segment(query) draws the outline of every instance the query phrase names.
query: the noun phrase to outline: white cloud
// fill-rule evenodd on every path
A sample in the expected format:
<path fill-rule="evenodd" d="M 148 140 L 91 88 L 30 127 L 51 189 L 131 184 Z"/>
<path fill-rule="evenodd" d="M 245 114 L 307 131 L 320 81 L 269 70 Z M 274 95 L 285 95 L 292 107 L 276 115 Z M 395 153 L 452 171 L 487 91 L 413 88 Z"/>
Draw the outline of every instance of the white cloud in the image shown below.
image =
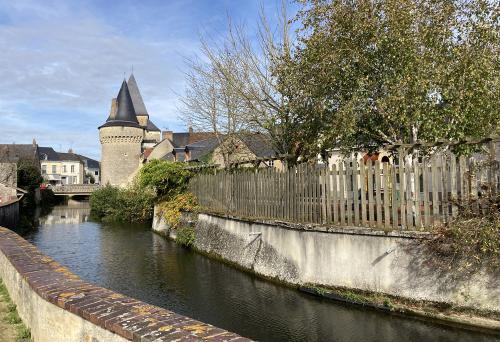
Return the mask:
<path fill-rule="evenodd" d="M 111 98 L 116 96 L 125 73 L 127 77 L 132 67 L 151 117 L 158 127 L 179 130 L 187 129 L 184 123 L 179 117 L 180 103 L 177 96 L 184 92 L 183 56 L 193 56 L 199 49 L 199 33 L 221 32 L 225 29 L 226 11 L 232 9 L 251 22 L 255 21 L 260 0 L 230 2 L 223 0 L 121 1 L 0 0 L 0 142 L 30 142 L 34 136 L 43 145 L 65 150 L 70 147 L 94 157 L 98 157 L 100 148 L 97 128 L 107 118 Z"/>
<path fill-rule="evenodd" d="M 161 41 L 152 41 L 147 38 L 129 37 L 123 35 L 115 28 L 86 12 L 76 12 L 71 8 L 57 5 L 57 10 L 49 10 L 39 2 L 15 1 L 5 6 L 0 3 L 0 11 L 4 6 L 13 19 L 10 24 L 0 25 L 0 99 L 0 117 L 2 121 L 0 128 L 0 140 L 7 142 L 14 140 L 31 141 L 33 135 L 57 148 L 59 144 L 66 146 L 72 142 L 87 145 L 94 155 L 98 152 L 97 128 L 107 117 L 111 98 L 117 95 L 122 78 L 129 75 L 132 66 L 152 119 L 160 126 L 179 126 L 176 98 L 171 89 L 183 90 L 183 76 L 178 67 L 182 62 L 177 50 L 187 52 L 196 48 L 197 42 L 174 37 Z M 18 135 L 19 129 L 23 130 L 24 139 Z M 17 18 L 22 12 L 24 20 Z M 81 129 L 72 130 L 73 126 Z M 82 134 L 82 129 L 89 131 Z"/>

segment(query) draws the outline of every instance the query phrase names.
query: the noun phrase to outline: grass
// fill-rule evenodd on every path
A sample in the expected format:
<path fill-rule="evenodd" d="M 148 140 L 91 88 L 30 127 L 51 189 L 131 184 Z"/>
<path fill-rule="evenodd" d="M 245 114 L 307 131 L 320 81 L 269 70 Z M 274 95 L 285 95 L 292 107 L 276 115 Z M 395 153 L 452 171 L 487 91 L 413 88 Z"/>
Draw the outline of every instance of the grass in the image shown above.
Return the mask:
<path fill-rule="evenodd" d="M 16 342 L 23 342 L 32 341 L 31 334 L 30 330 L 25 326 L 18 314 L 16 305 L 12 301 L 6 288 L 2 281 L 0 279 L 0 300 L 7 303 L 7 313 L 3 319 L 4 322 L 14 326 L 16 333 Z"/>

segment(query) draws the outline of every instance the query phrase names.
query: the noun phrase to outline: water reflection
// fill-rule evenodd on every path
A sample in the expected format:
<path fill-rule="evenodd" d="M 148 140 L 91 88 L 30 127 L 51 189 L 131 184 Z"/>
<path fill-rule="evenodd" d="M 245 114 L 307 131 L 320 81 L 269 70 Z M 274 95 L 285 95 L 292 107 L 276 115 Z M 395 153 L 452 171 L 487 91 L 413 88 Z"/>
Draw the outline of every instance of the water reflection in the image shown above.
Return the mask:
<path fill-rule="evenodd" d="M 86 280 L 142 300 L 238 333 L 245 336 L 264 341 L 440 341 L 495 341 L 493 337 L 461 330 L 342 305 L 328 300 L 324 300 L 267 282 L 187 250 L 151 232 L 148 226 L 127 224 L 103 224 L 89 220 L 88 204 L 81 204 L 79 209 L 76 204 L 56 207 L 49 217 L 43 218 L 40 228 L 27 235 L 27 239 Z"/>
<path fill-rule="evenodd" d="M 90 213 L 90 207 L 88 202 L 84 201 L 78 201 L 69 199 L 66 204 L 54 206 L 50 213 L 43 217 L 39 219 L 41 225 L 66 224 L 77 224 L 89 221 Z"/>

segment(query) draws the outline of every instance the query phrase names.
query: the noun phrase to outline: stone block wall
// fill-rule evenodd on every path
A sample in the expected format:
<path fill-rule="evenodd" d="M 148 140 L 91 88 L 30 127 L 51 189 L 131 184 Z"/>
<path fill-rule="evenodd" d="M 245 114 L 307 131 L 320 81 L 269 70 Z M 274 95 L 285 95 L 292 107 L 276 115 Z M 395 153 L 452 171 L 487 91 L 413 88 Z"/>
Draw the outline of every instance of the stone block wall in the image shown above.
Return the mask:
<path fill-rule="evenodd" d="M 140 167 L 141 145 L 143 138 L 143 129 L 135 127 L 112 126 L 110 127 L 102 127 L 99 132 L 101 145 L 101 184 L 105 185 L 109 184 L 117 186 L 125 186 L 128 182 L 130 178 Z"/>

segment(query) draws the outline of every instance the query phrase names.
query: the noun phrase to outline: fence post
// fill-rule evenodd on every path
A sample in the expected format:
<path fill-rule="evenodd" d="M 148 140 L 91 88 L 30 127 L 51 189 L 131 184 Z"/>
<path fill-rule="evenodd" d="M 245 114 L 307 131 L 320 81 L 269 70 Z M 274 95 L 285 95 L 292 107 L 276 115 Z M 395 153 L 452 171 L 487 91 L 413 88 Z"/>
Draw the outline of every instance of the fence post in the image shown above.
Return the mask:
<path fill-rule="evenodd" d="M 405 152 L 404 148 L 399 148 L 398 154 L 399 160 L 399 194 L 400 214 L 401 228 L 406 230 L 406 223 L 405 202 L 405 189 L 406 185 L 404 167 L 405 169 Z"/>
<path fill-rule="evenodd" d="M 374 190 L 373 181 L 374 177 L 373 166 L 373 161 L 370 159 L 367 160 L 368 168 L 367 166 L 368 172 L 367 171 L 368 183 L 368 203 L 369 221 L 369 225 L 373 227 L 375 225 L 374 204 L 374 196 L 373 194 Z"/>
<path fill-rule="evenodd" d="M 450 153 L 450 183 L 451 187 L 450 191 L 451 191 L 450 199 L 452 207 L 452 218 L 456 216 L 458 212 L 457 201 L 458 200 L 457 195 L 457 171 L 456 156 L 452 153 Z"/>
<path fill-rule="evenodd" d="M 359 164 L 360 174 L 360 180 L 361 202 L 361 221 L 362 225 L 367 225 L 367 221 L 366 202 L 366 188 L 364 187 L 367 187 L 366 180 L 367 182 L 366 175 L 366 169 L 365 164 L 363 159 L 362 158 Z"/>
<path fill-rule="evenodd" d="M 333 205 L 333 222 L 334 224 L 338 224 L 339 220 L 339 215 L 338 208 L 339 210 L 338 203 L 338 195 L 337 191 L 338 187 L 337 176 L 337 165 L 333 163 L 332 168 L 332 183 L 333 187 L 332 191 Z"/>
<path fill-rule="evenodd" d="M 388 229 L 391 225 L 390 218 L 390 212 L 389 208 L 390 204 L 390 178 L 391 180 L 389 169 L 390 171 L 390 168 L 387 162 L 384 162 L 383 165 L 384 182 L 383 186 L 384 190 L 384 196 L 383 200 L 384 206 L 384 227 Z"/>
<path fill-rule="evenodd" d="M 489 142 L 489 175 L 488 179 L 491 195 L 494 196 L 497 194 L 499 185 L 498 182 L 498 163 L 496 157 L 496 146 L 497 142 L 493 140 Z"/>
<path fill-rule="evenodd" d="M 359 189 L 358 178 L 358 172 L 359 168 L 358 166 L 357 157 L 353 157 L 355 158 L 351 158 L 352 166 L 353 174 L 352 172 L 353 182 L 353 187 L 354 209 L 354 223 L 359 226 L 360 222 L 359 205 L 359 192 L 358 187 Z"/>
<path fill-rule="evenodd" d="M 377 228 L 381 229 L 383 224 L 382 209 L 382 202 L 381 193 L 382 189 L 381 184 L 381 179 L 382 175 L 381 172 L 380 161 L 376 159 L 375 164 L 375 173 L 374 171 L 375 179 L 375 192 L 376 198 L 375 196 L 376 202 L 376 224 Z"/>
<path fill-rule="evenodd" d="M 340 215 L 340 225 L 345 225 L 345 195 L 344 190 L 345 192 L 344 171 L 344 164 L 342 160 L 339 164 L 339 195 Z"/>

